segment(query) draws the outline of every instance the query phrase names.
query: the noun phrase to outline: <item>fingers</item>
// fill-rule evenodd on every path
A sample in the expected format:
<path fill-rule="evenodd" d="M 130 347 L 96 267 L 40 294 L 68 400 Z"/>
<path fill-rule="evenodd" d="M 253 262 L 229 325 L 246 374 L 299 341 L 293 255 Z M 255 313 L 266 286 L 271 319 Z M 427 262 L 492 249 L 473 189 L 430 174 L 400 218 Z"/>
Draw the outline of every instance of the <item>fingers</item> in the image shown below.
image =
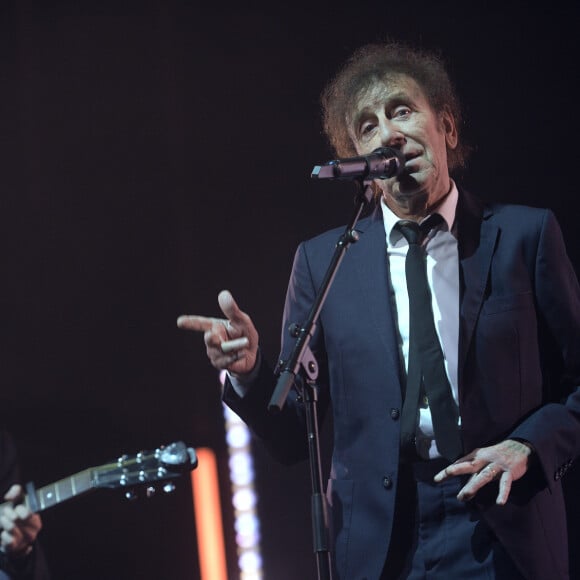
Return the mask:
<path fill-rule="evenodd" d="M 479 461 L 477 462 L 466 462 L 450 465 L 436 475 L 433 479 L 437 482 L 444 481 L 442 480 L 457 476 L 473 474 L 478 472 L 485 467 L 485 463 Z"/>
<path fill-rule="evenodd" d="M 22 498 L 22 488 L 21 486 L 17 484 L 13 484 L 6 493 L 4 497 L 5 501 L 16 501 Z"/>
<path fill-rule="evenodd" d="M 32 513 L 28 507 L 22 504 L 17 504 L 14 509 L 15 515 L 16 520 L 24 521 L 32 515 Z"/>
<path fill-rule="evenodd" d="M 223 322 L 219 319 L 194 315 L 180 315 L 177 320 L 177 326 L 183 329 L 204 332 L 210 330 L 216 323 Z"/>
<path fill-rule="evenodd" d="M 209 360 L 214 367 L 221 370 L 224 369 L 231 370 L 231 366 L 235 364 L 242 359 L 244 355 L 241 351 L 234 351 L 230 353 L 224 353 L 218 348 L 208 348 L 207 353 Z"/>
<path fill-rule="evenodd" d="M 247 340 L 240 339 L 230 340 L 231 325 L 228 320 L 216 318 L 193 315 L 182 315 L 177 320 L 177 326 L 182 329 L 191 330 L 204 333 L 204 340 L 208 356 L 214 365 L 222 364 L 219 360 L 224 353 L 229 353 L 234 350 L 247 346 Z M 221 349 L 224 344 L 225 348 Z"/>
<path fill-rule="evenodd" d="M 463 501 L 467 501 L 473 498 L 478 491 L 484 486 L 501 477 L 504 493 L 499 495 L 497 503 L 500 503 L 500 495 L 503 503 L 507 500 L 507 496 L 511 487 L 511 477 L 498 466 L 492 463 L 482 466 L 481 461 L 472 461 L 459 464 L 452 464 L 437 474 L 434 478 L 434 482 L 440 482 L 447 478 L 460 475 L 471 474 L 470 478 L 466 485 L 461 489 L 457 496 L 458 500 Z"/>
<path fill-rule="evenodd" d="M 510 474 L 507 472 L 503 472 L 501 475 L 499 487 L 499 491 L 498 495 L 496 499 L 496 504 L 501 505 L 505 505 L 509 497 L 513 481 L 514 481 Z"/>
<path fill-rule="evenodd" d="M 0 516 L 0 525 L 4 530 L 11 531 L 17 526 L 22 526 L 25 521 L 33 515 L 29 508 L 21 503 L 15 506 L 9 505 L 5 505 Z"/>
<path fill-rule="evenodd" d="M 457 497 L 462 501 L 467 501 L 473 498 L 478 491 L 493 481 L 500 480 L 496 500 L 497 505 L 504 505 L 508 500 L 513 483 L 522 477 L 528 469 L 528 459 L 532 451 L 532 447 L 524 442 L 509 439 L 489 447 L 476 449 L 469 454 L 463 457 L 437 474 L 434 478 L 434 482 L 440 482 L 450 477 L 461 475 L 471 475 L 470 479 L 460 491 Z"/>
<path fill-rule="evenodd" d="M 245 348 L 249 345 L 249 341 L 247 337 L 242 337 L 242 338 L 221 342 L 220 346 L 223 353 L 229 353 L 236 350 Z"/>
<path fill-rule="evenodd" d="M 228 337 L 234 339 L 244 337 L 248 337 L 251 344 L 255 330 L 252 321 L 248 315 L 240 309 L 230 292 L 227 290 L 222 290 L 218 296 L 218 303 L 223 313 L 227 320 L 226 324 Z"/>
<path fill-rule="evenodd" d="M 492 462 L 478 472 L 473 474 L 466 485 L 461 489 L 456 498 L 461 501 L 467 501 L 473 498 L 482 487 L 497 479 L 499 476 L 508 475 L 493 463 Z"/>
<path fill-rule="evenodd" d="M 14 506 L 8 505 L 4 506 L 0 515 L 0 526 L 2 529 L 0 536 L 0 542 L 3 548 L 13 554 L 26 554 L 32 549 L 31 545 L 35 540 L 42 526 L 41 518 L 38 514 L 32 513 L 28 507 L 22 504 Z"/>
<path fill-rule="evenodd" d="M 242 322 L 243 314 L 233 297 L 231 293 L 227 290 L 224 290 L 219 293 L 218 298 L 218 303 L 222 311 L 226 318 L 232 322 Z"/>
<path fill-rule="evenodd" d="M 486 461 L 475 456 L 475 451 L 457 460 L 452 464 L 448 466 L 443 470 L 436 474 L 434 478 L 434 482 L 440 482 L 451 477 L 475 473 L 482 469 L 486 465 Z"/>
<path fill-rule="evenodd" d="M 13 507 L 7 506 L 0 514 L 0 527 L 5 531 L 10 532 L 14 526 L 14 520 L 11 513 Z"/>
<path fill-rule="evenodd" d="M 258 334 L 250 317 L 239 308 L 231 293 L 227 290 L 222 290 L 218 296 L 218 304 L 226 318 L 216 318 L 193 315 L 182 315 L 177 320 L 177 326 L 184 329 L 203 332 L 207 356 L 211 364 L 219 370 L 225 369 L 239 376 L 246 375 L 251 372 L 257 361 L 258 345 L 259 341 Z"/>
<path fill-rule="evenodd" d="M 205 332 L 213 330 L 220 325 L 224 326 L 228 335 L 235 338 L 239 338 L 240 326 L 246 325 L 249 317 L 241 311 L 230 292 L 227 290 L 222 290 L 218 296 L 218 302 L 221 309 L 225 316 L 225 319 L 195 315 L 182 315 L 177 318 L 177 325 L 179 328 L 201 332 Z"/>

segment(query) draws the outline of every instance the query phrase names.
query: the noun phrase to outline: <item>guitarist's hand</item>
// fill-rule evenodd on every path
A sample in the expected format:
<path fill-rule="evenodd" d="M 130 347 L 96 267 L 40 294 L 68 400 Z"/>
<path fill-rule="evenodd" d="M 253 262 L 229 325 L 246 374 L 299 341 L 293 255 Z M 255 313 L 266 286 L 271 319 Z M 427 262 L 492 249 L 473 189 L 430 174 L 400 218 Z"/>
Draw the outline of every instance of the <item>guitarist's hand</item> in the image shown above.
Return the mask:
<path fill-rule="evenodd" d="M 0 507 L 0 526 L 1 530 L 0 539 L 0 546 L 2 550 L 14 557 L 26 556 L 32 549 L 32 545 L 41 529 L 42 525 L 41 519 L 39 515 L 30 511 L 30 509 L 23 504 L 17 502 L 22 499 L 23 495 L 21 486 L 17 485 L 13 485 L 3 498 L 10 503 L 4 504 Z"/>

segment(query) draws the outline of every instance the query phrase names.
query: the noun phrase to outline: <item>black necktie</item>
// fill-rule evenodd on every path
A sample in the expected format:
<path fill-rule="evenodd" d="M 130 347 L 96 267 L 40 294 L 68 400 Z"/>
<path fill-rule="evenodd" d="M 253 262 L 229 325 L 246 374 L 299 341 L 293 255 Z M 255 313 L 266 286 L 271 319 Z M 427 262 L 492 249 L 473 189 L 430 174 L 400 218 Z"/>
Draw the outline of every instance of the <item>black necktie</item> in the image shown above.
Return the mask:
<path fill-rule="evenodd" d="M 405 267 L 409 301 L 409 356 L 407 385 L 402 414 L 401 439 L 403 450 L 415 452 L 415 435 L 418 423 L 418 408 L 422 388 L 428 398 L 437 448 L 442 456 L 452 461 L 461 455 L 462 446 L 457 424 L 458 413 L 447 377 L 441 348 L 434 324 L 430 289 L 427 281 L 425 252 L 421 244 L 428 232 L 442 220 L 441 215 L 435 214 L 420 226 L 412 221 L 400 221 L 396 226 L 407 240 L 409 244 Z"/>

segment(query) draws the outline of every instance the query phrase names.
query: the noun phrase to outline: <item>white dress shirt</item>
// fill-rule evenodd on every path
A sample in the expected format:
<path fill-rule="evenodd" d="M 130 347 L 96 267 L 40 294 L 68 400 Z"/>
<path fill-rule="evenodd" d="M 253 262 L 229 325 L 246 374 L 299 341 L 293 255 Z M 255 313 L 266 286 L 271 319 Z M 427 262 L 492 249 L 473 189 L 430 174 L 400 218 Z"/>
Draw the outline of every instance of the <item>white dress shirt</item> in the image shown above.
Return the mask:
<path fill-rule="evenodd" d="M 452 188 L 438 209 L 438 213 L 444 218 L 444 225 L 428 237 L 423 244 L 427 255 L 427 276 L 432 298 L 432 307 L 436 329 L 442 348 L 447 376 L 451 387 L 454 400 L 458 401 L 457 373 L 458 369 L 459 319 L 459 263 L 457 238 L 452 234 L 458 197 L 456 185 L 452 182 Z M 391 299 L 395 309 L 400 349 L 407 371 L 408 367 L 409 339 L 409 301 L 405 273 L 405 260 L 409 244 L 395 226 L 400 219 L 381 200 L 386 236 L 392 294 Z M 425 398 L 420 408 L 419 427 L 417 435 L 417 450 L 420 456 L 426 458 L 432 458 L 440 456 L 433 438 L 433 427 L 430 409 Z"/>

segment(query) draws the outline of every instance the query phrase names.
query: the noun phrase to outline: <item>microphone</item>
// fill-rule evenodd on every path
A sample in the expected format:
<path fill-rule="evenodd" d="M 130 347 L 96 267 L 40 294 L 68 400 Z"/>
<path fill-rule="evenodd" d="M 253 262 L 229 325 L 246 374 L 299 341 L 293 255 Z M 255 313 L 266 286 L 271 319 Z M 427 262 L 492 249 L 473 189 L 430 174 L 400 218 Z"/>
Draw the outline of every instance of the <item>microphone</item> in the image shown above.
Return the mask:
<path fill-rule="evenodd" d="M 399 175 L 404 167 L 404 156 L 400 150 L 387 147 L 376 148 L 372 153 L 367 155 L 349 158 L 332 160 L 322 165 L 318 165 L 314 167 L 311 174 L 311 178 L 322 179 L 352 179 L 363 178 L 364 180 L 381 179 L 385 179 Z"/>

